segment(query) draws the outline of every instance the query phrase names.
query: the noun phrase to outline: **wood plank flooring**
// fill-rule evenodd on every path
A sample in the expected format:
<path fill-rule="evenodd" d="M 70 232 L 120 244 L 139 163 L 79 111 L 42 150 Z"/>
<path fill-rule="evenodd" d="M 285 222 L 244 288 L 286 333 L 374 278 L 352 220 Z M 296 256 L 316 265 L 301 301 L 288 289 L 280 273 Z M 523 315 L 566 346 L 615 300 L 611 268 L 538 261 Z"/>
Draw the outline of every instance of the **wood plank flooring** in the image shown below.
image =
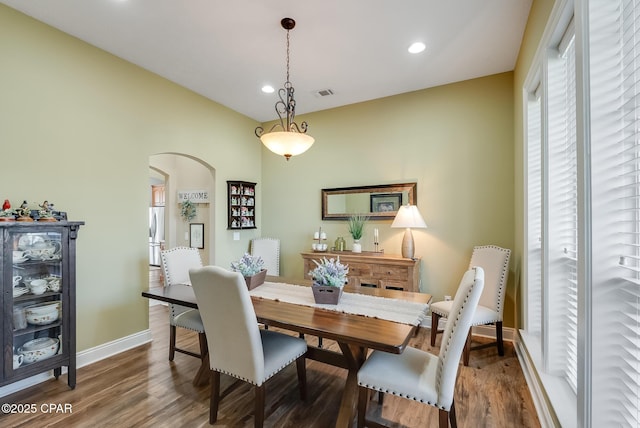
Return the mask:
<path fill-rule="evenodd" d="M 35 404 L 36 413 L 0 414 L 0 427 L 208 427 L 209 386 L 194 387 L 191 382 L 199 365 L 198 359 L 177 353 L 173 362 L 168 362 L 168 308 L 160 305 L 150 307 L 150 326 L 153 336 L 153 342 L 77 370 L 77 388 L 71 391 L 66 384 L 66 375 L 0 399 L 1 403 Z M 507 342 L 504 357 L 499 357 L 494 347 L 472 352 L 470 367 L 460 367 L 455 399 L 459 427 L 540 427 L 533 404 L 512 345 Z M 307 360 L 308 396 L 306 403 L 299 400 L 295 365 L 290 366 L 267 383 L 265 427 L 304 427 L 324 428 L 333 427 L 347 371 Z M 437 411 L 429 406 L 387 395 L 381 408 L 374 399 L 369 406 L 371 416 L 395 427 L 437 427 Z M 223 396 L 216 427 L 253 427 L 253 391 L 250 386 L 223 375 L 221 382 Z M 197 350 L 197 334 L 179 330 L 178 339 L 179 346 Z M 439 351 L 429 346 L 429 329 L 422 329 L 410 345 L 433 352 Z M 71 404 L 72 412 L 43 412 L 43 406 Z M 325 346 L 338 350 L 335 343 L 325 341 Z M 315 344 L 317 339 L 309 336 L 308 341 Z"/>

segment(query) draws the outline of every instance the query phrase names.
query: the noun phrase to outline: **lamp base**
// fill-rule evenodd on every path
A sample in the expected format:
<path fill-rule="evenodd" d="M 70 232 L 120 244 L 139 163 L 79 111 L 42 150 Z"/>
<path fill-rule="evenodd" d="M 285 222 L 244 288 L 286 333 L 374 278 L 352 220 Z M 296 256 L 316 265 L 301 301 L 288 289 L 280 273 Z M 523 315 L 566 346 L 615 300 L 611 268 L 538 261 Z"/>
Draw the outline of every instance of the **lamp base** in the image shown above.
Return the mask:
<path fill-rule="evenodd" d="M 412 232 L 410 228 L 406 228 L 402 243 L 402 257 L 409 258 L 413 259 L 414 255 L 414 242 Z"/>

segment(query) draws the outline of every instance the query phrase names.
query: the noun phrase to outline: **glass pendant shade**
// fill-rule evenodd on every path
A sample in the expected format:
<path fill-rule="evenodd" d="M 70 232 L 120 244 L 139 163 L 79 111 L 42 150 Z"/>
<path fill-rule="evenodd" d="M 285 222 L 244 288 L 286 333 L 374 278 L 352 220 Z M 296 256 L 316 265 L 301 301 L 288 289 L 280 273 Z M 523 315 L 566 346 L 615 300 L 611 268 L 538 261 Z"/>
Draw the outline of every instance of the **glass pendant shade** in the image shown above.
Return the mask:
<path fill-rule="evenodd" d="M 277 154 L 285 157 L 287 161 L 292 157 L 303 153 L 309 149 L 314 143 L 314 138 L 306 134 L 308 126 L 306 122 L 301 122 L 299 126 L 295 121 L 295 112 L 296 102 L 294 96 L 294 89 L 290 80 L 289 67 L 289 55 L 290 51 L 289 46 L 290 42 L 289 33 L 295 26 L 295 21 L 291 18 L 282 18 L 281 25 L 287 32 L 286 55 L 286 80 L 283 88 L 279 89 L 278 93 L 279 101 L 276 102 L 275 109 L 279 117 L 279 122 L 272 126 L 269 132 L 265 133 L 263 127 L 259 126 L 255 129 L 254 133 L 269 150 Z M 280 131 L 275 131 L 275 129 L 280 129 Z"/>
<path fill-rule="evenodd" d="M 292 156 L 295 156 L 303 153 L 311 147 L 315 141 L 314 138 L 309 135 L 297 132 L 292 132 L 281 131 L 262 134 L 260 137 L 261 142 L 271 151 L 288 159 Z"/>

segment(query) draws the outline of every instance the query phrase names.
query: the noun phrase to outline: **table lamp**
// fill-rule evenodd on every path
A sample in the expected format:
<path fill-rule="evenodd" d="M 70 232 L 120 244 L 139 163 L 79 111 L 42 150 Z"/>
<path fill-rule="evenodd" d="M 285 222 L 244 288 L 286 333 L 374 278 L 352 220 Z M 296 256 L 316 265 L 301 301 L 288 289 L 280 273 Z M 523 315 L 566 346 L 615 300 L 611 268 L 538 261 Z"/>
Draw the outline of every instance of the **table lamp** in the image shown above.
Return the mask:
<path fill-rule="evenodd" d="M 416 206 L 407 204 L 400 207 L 394 220 L 391 226 L 393 228 L 406 228 L 402 243 L 402 256 L 406 258 L 414 258 L 414 242 L 411 228 L 427 228 L 427 226 Z"/>

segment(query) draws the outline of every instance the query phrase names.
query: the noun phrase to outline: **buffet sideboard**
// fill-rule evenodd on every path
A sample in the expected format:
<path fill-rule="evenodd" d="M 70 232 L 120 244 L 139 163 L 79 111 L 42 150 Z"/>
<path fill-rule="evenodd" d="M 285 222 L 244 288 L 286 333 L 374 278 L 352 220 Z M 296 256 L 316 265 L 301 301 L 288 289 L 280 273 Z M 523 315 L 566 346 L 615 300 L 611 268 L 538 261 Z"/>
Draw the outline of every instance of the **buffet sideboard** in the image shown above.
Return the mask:
<path fill-rule="evenodd" d="M 349 265 L 349 272 L 348 277 L 349 285 L 419 292 L 420 272 L 420 258 L 412 259 L 398 255 L 370 252 L 355 253 L 350 251 L 338 251 L 336 252 L 307 252 L 301 253 L 304 263 L 304 277 L 309 280 L 309 272 L 316 267 L 314 260 L 319 261 L 323 258 L 340 258 L 340 262 Z"/>

